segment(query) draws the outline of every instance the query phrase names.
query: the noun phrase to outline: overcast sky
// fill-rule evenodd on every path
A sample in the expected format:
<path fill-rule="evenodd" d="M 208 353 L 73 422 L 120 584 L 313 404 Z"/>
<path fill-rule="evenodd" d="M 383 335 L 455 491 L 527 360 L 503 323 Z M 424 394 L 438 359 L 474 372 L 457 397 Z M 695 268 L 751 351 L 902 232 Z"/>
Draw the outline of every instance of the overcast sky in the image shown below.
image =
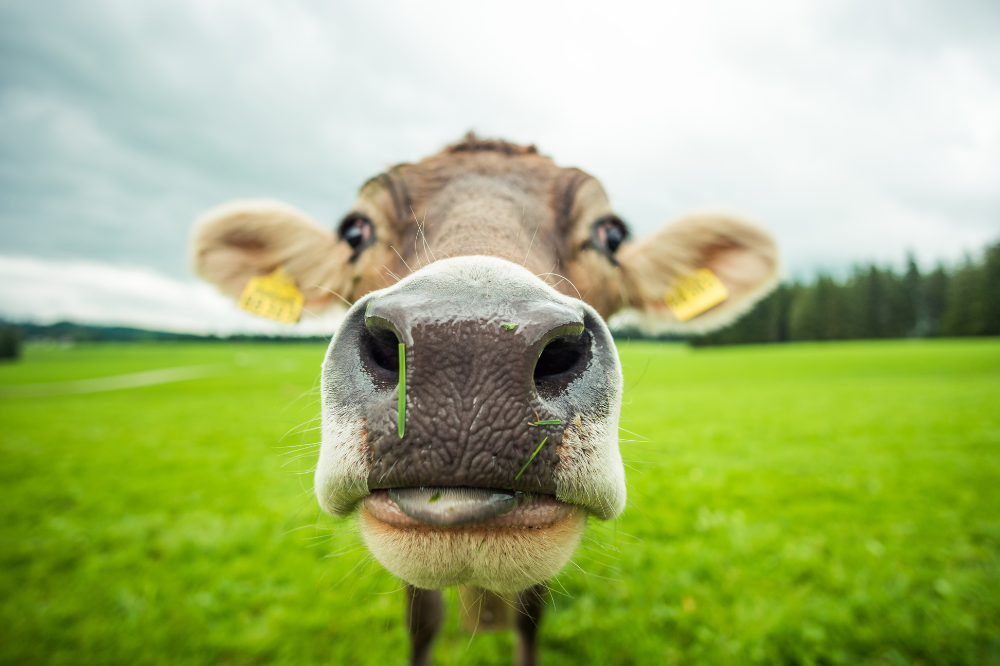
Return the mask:
<path fill-rule="evenodd" d="M 0 276 L 0 316 L 52 318 L 75 301 L 33 309 L 32 276 L 45 274 L 52 299 L 87 266 L 95 299 L 110 303 L 73 316 L 78 319 L 129 321 L 130 306 L 113 307 L 118 284 L 140 274 L 153 276 L 201 298 L 188 268 L 186 242 L 192 220 L 205 209 L 228 199 L 261 196 L 283 198 L 331 226 L 346 210 L 363 180 L 397 162 L 418 160 L 470 130 L 536 145 L 563 165 L 580 167 L 601 178 L 618 212 L 640 234 L 687 211 L 709 208 L 737 211 L 772 228 L 781 243 L 788 277 L 806 276 L 868 260 L 898 264 L 910 250 L 927 266 L 939 259 L 954 261 L 1000 237 L 1000 4 L 994 1 L 609 3 L 279 2 L 206 0 L 49 2 L 0 1 Z"/>

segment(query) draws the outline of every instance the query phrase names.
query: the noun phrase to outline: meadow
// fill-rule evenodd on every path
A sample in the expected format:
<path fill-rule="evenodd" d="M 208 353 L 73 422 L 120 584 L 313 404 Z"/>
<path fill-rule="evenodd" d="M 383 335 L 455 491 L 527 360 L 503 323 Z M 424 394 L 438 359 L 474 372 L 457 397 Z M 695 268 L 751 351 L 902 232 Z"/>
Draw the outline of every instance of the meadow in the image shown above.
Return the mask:
<path fill-rule="evenodd" d="M 573 565 L 556 580 L 540 639 L 543 664 L 1000 664 L 1000 339 L 968 339 L 800 344 L 692 349 L 681 344 L 620 343 L 627 384 L 620 433 L 630 486 L 630 507 L 619 521 L 592 524 Z M 321 345 L 152 343 L 28 347 L 24 360 L 0 368 L 0 664 L 402 664 L 407 652 L 401 584 L 368 558 L 352 523 L 322 516 L 311 493 Z M 453 590 L 447 624 L 437 647 L 437 664 L 510 664 L 510 634 L 468 635 L 460 629 Z M 133 379 L 82 382 L 121 374 Z M 187 370 L 134 376 L 183 365 Z"/>

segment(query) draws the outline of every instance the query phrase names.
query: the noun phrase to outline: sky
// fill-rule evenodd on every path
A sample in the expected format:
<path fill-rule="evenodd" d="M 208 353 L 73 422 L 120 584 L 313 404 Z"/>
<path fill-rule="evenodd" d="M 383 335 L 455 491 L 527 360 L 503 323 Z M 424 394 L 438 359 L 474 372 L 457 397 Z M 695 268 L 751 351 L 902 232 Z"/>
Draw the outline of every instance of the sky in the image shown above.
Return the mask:
<path fill-rule="evenodd" d="M 397 162 L 418 160 L 473 129 L 481 135 L 534 144 L 563 166 L 578 166 L 601 179 L 616 210 L 639 236 L 687 212 L 710 209 L 734 212 L 770 228 L 780 242 L 786 278 L 808 278 L 820 270 L 842 274 L 859 261 L 899 265 L 909 251 L 927 268 L 937 261 L 956 262 L 1000 237 L 1000 4 L 988 0 L 910 1 L 636 3 L 296 2 L 177 0 L 58 2 L 0 0 L 0 318 L 83 321 L 214 332 L 273 330 L 273 325 L 245 314 L 191 274 L 187 246 L 191 223 L 205 209 L 234 198 L 278 197 L 331 226 L 346 212 L 362 182 Z"/>

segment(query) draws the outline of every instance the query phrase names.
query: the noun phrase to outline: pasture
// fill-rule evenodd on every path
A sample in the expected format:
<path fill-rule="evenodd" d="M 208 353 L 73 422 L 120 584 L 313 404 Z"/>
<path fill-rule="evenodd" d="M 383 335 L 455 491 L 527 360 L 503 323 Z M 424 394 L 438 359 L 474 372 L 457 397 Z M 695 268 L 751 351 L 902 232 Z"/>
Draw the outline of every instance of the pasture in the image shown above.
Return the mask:
<path fill-rule="evenodd" d="M 965 339 L 690 349 L 680 344 L 620 343 L 626 379 L 622 451 L 629 467 L 630 507 L 617 523 L 593 523 L 573 567 L 558 578 L 541 636 L 543 664 L 1000 664 L 1000 339 Z M 7 664 L 403 664 L 408 645 L 403 625 L 401 585 L 368 558 L 352 525 L 319 515 L 308 472 L 315 459 L 318 372 L 325 346 L 309 344 L 158 344 L 30 346 L 23 361 L 0 367 L 0 662 Z M 456 595 L 451 591 L 447 624 L 437 648 L 438 664 L 510 664 L 509 634 L 468 636 L 458 626 Z M 99 392 L 66 393 L 108 385 L 65 382 L 194 365 L 196 370 L 144 376 L 178 381 Z"/>

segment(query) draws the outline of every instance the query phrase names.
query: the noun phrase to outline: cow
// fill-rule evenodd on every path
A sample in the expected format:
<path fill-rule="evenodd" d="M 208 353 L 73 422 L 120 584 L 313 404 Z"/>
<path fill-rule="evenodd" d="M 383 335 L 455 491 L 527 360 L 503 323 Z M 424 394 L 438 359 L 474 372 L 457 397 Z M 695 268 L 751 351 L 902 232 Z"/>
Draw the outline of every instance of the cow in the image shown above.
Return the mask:
<path fill-rule="evenodd" d="M 599 181 L 578 168 L 561 168 L 533 147 L 469 135 L 420 162 L 400 164 L 365 182 L 352 209 L 330 230 L 293 207 L 270 200 L 235 201 L 209 211 L 196 223 L 191 244 L 196 273 L 237 298 L 252 280 L 280 269 L 301 293 L 302 308 L 315 313 L 342 302 L 350 306 L 325 355 L 321 380 L 322 441 L 315 471 L 315 492 L 322 510 L 335 517 L 356 516 L 365 545 L 384 567 L 405 582 L 412 664 L 430 664 L 432 642 L 444 618 L 441 589 L 459 584 L 514 596 L 515 664 L 535 664 L 537 627 L 545 604 L 546 582 L 567 563 L 581 539 L 588 519 L 615 520 L 626 506 L 626 482 L 617 441 L 623 374 L 606 319 L 620 311 L 647 328 L 682 333 L 708 332 L 732 321 L 768 292 L 778 280 L 778 253 L 773 237 L 758 227 L 722 213 L 689 215 L 637 240 L 613 210 Z"/>

